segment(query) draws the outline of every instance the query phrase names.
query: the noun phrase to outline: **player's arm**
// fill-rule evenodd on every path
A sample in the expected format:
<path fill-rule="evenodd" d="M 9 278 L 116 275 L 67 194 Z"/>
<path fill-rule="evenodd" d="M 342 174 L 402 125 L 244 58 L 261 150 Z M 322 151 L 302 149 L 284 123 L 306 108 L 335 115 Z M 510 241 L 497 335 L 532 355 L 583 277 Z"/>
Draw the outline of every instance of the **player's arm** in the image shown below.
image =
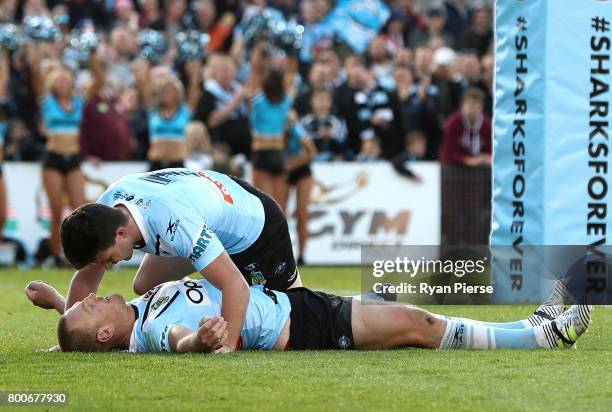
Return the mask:
<path fill-rule="evenodd" d="M 177 353 L 209 353 L 222 347 L 224 342 L 227 338 L 228 333 L 226 329 L 228 323 L 221 317 L 214 317 L 210 318 L 203 318 L 200 322 L 198 330 L 194 332 L 188 328 L 181 326 L 175 326 L 170 330 L 168 338 L 171 351 Z"/>
<path fill-rule="evenodd" d="M 227 322 L 227 329 L 228 335 L 222 352 L 235 350 L 245 318 L 250 296 L 250 292 L 249 287 L 241 273 L 230 258 L 225 250 L 219 256 L 203 269 L 200 272 L 212 285 L 221 290 L 222 294 L 222 300 L 221 315 Z"/>
<path fill-rule="evenodd" d="M 87 265 L 75 273 L 71 281 L 65 308 L 66 310 L 76 303 L 81 301 L 91 293 L 97 292 L 100 283 L 105 272 L 105 267 L 101 264 L 94 263 Z"/>
<path fill-rule="evenodd" d="M 52 286 L 40 280 L 31 281 L 26 287 L 24 292 L 30 301 L 36 306 L 46 309 L 54 309 L 61 314 L 63 314 L 65 310 L 65 298 Z"/>

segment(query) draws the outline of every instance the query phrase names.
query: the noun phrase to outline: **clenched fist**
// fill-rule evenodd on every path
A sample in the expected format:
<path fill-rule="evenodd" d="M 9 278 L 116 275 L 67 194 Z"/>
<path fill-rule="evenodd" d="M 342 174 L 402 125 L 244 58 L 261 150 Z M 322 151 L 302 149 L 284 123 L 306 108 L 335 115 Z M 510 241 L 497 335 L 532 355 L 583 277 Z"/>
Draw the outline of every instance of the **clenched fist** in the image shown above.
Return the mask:
<path fill-rule="evenodd" d="M 25 293 L 28 299 L 36 306 L 46 309 L 55 309 L 63 313 L 64 299 L 55 288 L 39 280 L 35 281 L 31 281 L 25 288 Z"/>

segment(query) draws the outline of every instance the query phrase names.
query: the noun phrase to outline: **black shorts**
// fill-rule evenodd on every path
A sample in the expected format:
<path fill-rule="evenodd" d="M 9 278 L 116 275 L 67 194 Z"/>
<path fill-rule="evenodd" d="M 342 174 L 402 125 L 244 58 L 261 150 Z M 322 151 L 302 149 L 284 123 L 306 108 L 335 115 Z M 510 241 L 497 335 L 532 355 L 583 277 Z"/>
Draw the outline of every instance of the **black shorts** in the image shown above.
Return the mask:
<path fill-rule="evenodd" d="M 289 172 L 287 175 L 286 180 L 290 185 L 294 185 L 298 183 L 301 179 L 312 176 L 311 168 L 309 164 L 307 164 Z"/>
<path fill-rule="evenodd" d="M 230 256 L 245 278 L 250 285 L 263 284 L 268 288 L 280 291 L 284 291 L 293 284 L 298 274 L 296 262 L 294 256 L 286 218 L 280 206 L 270 197 L 243 180 L 232 176 L 235 181 L 246 190 L 260 199 L 263 205 L 265 216 L 265 222 L 262 232 L 254 243 L 244 251 Z"/>
<path fill-rule="evenodd" d="M 56 170 L 65 175 L 79 168 L 81 163 L 81 158 L 77 155 L 64 155 L 49 151 L 44 151 L 42 158 L 42 165 L 43 169 L 51 169 Z"/>
<path fill-rule="evenodd" d="M 283 174 L 284 170 L 284 156 L 282 151 L 278 150 L 261 150 L 252 152 L 252 162 L 253 168 L 264 171 L 270 173 L 274 175 L 279 175 Z"/>
<path fill-rule="evenodd" d="M 286 292 L 291 305 L 289 347 L 294 350 L 343 349 L 355 349 L 354 345 L 351 316 L 352 312 L 352 297 L 341 297 L 300 287 L 290 289 Z"/>
<path fill-rule="evenodd" d="M 149 172 L 155 171 L 168 168 L 183 168 L 184 166 L 184 162 L 182 161 L 150 161 L 149 164 Z"/>

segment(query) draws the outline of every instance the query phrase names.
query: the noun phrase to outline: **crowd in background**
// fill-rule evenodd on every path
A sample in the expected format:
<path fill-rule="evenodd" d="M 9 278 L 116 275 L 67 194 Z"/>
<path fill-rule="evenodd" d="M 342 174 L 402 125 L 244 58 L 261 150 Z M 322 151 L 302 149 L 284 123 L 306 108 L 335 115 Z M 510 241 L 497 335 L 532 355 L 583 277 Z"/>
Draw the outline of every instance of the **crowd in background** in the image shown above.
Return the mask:
<path fill-rule="evenodd" d="M 303 197 L 298 215 L 305 214 L 311 185 L 309 165 L 310 161 L 391 161 L 398 172 L 416 180 L 408 162 L 424 159 L 464 168 L 485 168 L 490 165 L 493 74 L 493 36 L 491 3 L 462 0 L 415 1 L 411 0 L 387 1 L 391 14 L 379 34 L 373 37 L 364 53 L 355 53 L 349 45 L 324 31 L 322 23 L 335 6 L 335 0 L 25 0 L 5 0 L 0 3 L 0 21 L 20 24 L 26 16 L 52 16 L 64 36 L 57 42 L 26 45 L 8 55 L 5 74 L 0 73 L 5 160 L 43 161 L 43 178 L 48 194 L 60 193 L 65 186 L 73 207 L 83 202 L 80 161 L 148 160 L 151 170 L 182 165 L 239 174 L 245 159 L 252 161 L 254 183 L 284 204 L 291 185 Z M 262 41 L 250 46 L 245 39 L 244 22 L 263 11 L 304 25 L 303 47 L 294 55 L 278 52 Z M 177 62 L 176 34 L 190 28 L 210 35 L 207 54 L 201 61 Z M 171 44 L 158 63 L 141 58 L 137 33 L 147 27 L 165 33 Z M 69 47 L 71 29 L 96 29 L 102 42 L 86 62 Z M 62 199 L 50 197 L 53 227 L 59 227 Z M 51 254 L 60 257 L 59 234 L 52 229 Z M 297 228 L 305 233 L 305 220 Z"/>

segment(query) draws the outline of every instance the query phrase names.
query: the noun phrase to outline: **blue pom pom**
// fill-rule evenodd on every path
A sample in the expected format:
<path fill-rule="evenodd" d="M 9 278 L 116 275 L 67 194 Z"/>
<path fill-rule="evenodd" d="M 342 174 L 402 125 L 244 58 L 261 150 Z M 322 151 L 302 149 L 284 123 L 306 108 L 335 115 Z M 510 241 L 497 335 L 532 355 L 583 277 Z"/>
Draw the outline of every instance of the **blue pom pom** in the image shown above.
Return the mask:
<path fill-rule="evenodd" d="M 141 48 L 140 56 L 155 64 L 159 63 L 162 59 L 168 47 L 167 40 L 163 34 L 155 30 L 149 29 L 145 29 L 140 32 L 138 36 L 138 42 Z"/>
<path fill-rule="evenodd" d="M 24 31 L 30 38 L 36 41 L 51 42 L 56 42 L 61 40 L 62 36 L 61 32 L 53 20 L 47 17 L 29 16 L 24 19 Z"/>
<path fill-rule="evenodd" d="M 177 55 L 177 60 L 182 62 L 202 60 L 206 54 L 208 45 L 210 38 L 208 34 L 203 33 L 193 30 L 178 33 L 176 37 Z"/>

